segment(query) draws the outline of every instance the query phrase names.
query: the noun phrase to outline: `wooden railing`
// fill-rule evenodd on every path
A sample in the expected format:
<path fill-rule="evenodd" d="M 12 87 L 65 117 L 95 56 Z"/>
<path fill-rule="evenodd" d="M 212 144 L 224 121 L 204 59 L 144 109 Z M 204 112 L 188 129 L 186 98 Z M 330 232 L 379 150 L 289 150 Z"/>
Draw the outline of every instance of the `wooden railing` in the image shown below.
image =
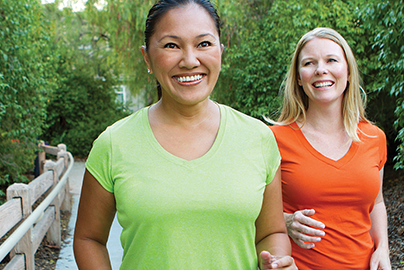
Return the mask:
<path fill-rule="evenodd" d="M 0 238 L 9 233 L 6 240 L 0 247 L 0 262 L 9 254 L 10 258 L 10 262 L 5 266 L 4 270 L 15 270 L 19 269 L 30 270 L 35 270 L 35 253 L 46 234 L 47 240 L 60 247 L 61 239 L 60 210 L 71 211 L 71 203 L 68 180 L 68 175 L 73 165 L 74 161 L 72 155 L 66 151 L 66 146 L 61 144 L 57 147 L 47 146 L 41 143 L 40 146 L 43 150 L 38 156 L 41 174 L 28 184 L 16 183 L 7 188 L 7 202 L 0 206 Z M 45 160 L 45 153 L 57 156 L 57 161 Z M 33 211 L 33 206 L 38 204 Z"/>

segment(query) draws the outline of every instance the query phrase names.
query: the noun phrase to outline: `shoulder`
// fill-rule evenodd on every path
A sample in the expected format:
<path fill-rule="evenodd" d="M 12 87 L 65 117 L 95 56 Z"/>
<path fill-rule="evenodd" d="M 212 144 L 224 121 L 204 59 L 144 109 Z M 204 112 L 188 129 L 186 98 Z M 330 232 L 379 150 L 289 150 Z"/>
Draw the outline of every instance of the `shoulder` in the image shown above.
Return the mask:
<path fill-rule="evenodd" d="M 360 134 L 362 138 L 377 138 L 382 140 L 386 140 L 386 136 L 384 132 L 380 128 L 375 125 L 370 123 L 360 122 L 358 125 L 359 134 Z"/>
<path fill-rule="evenodd" d="M 145 117 L 142 117 L 144 113 L 147 113 L 147 108 L 144 108 L 135 112 L 130 115 L 119 120 L 114 123 L 106 128 L 97 138 L 94 143 L 99 143 L 108 144 L 112 142 L 114 138 L 118 138 L 126 134 L 132 134 L 136 132 L 142 126 L 141 123 Z"/>
<path fill-rule="evenodd" d="M 272 131 L 277 139 L 280 138 L 282 138 L 290 136 L 295 133 L 295 131 L 299 129 L 297 125 L 294 124 L 296 123 L 293 123 L 289 125 L 273 125 L 269 126 Z"/>
<path fill-rule="evenodd" d="M 260 120 L 256 118 L 249 116 L 226 105 L 218 104 L 221 109 L 222 115 L 228 123 L 233 125 L 234 124 L 242 128 L 248 127 L 248 129 L 253 130 L 253 129 L 257 130 L 262 130 L 267 132 L 269 131 L 270 132 L 269 128 Z"/>
<path fill-rule="evenodd" d="M 115 132 L 119 132 L 129 127 L 129 126 L 133 126 L 133 124 L 141 122 L 145 120 L 146 119 L 144 114 L 147 114 L 148 108 L 149 107 L 145 107 L 135 112 L 128 116 L 117 121 L 106 129 L 110 129 L 110 132 L 115 133 Z"/>

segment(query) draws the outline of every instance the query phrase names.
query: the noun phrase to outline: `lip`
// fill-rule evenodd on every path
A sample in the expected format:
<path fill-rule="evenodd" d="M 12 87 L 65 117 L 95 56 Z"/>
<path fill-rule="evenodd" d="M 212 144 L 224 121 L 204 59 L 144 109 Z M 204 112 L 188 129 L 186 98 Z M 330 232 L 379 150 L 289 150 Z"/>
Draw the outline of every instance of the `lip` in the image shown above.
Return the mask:
<path fill-rule="evenodd" d="M 312 83 L 312 86 L 316 89 L 330 88 L 331 87 L 335 85 L 335 82 L 331 80 L 319 80 Z"/>
<path fill-rule="evenodd" d="M 204 78 L 208 75 L 205 73 L 188 73 L 186 74 L 181 74 L 172 76 L 172 79 L 177 83 L 180 85 L 185 86 L 192 86 L 198 84 L 204 80 Z"/>

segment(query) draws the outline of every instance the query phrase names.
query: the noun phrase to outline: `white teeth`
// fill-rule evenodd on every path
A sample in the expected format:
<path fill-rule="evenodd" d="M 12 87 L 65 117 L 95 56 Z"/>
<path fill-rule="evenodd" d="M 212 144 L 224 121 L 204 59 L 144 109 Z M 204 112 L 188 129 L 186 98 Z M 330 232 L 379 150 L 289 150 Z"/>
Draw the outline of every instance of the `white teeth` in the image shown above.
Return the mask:
<path fill-rule="evenodd" d="M 203 76 L 201 75 L 194 75 L 196 76 L 192 76 L 176 77 L 176 79 L 180 82 L 189 82 L 198 80 L 202 79 Z"/>
<path fill-rule="evenodd" d="M 317 83 L 313 85 L 317 88 L 332 86 L 330 85 L 334 84 L 331 82 L 320 82 L 322 83 Z"/>

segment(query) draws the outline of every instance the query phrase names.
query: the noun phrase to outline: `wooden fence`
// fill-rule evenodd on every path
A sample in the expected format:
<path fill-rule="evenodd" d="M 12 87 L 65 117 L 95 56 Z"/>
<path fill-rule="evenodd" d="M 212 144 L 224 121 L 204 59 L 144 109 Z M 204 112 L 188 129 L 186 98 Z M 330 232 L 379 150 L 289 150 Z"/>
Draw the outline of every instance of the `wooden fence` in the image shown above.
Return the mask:
<path fill-rule="evenodd" d="M 40 143 L 40 147 L 44 150 L 38 154 L 40 170 L 40 175 L 28 184 L 16 183 L 7 188 L 7 202 L 0 206 L 0 238 L 9 233 L 6 240 L 0 247 L 0 262 L 9 254 L 10 258 L 10 262 L 5 266 L 4 270 L 15 270 L 19 269 L 30 270 L 35 270 L 35 254 L 44 237 L 55 245 L 61 247 L 61 239 L 60 210 L 71 211 L 71 200 L 69 191 L 68 176 L 74 162 L 72 155 L 66 151 L 66 147 L 63 143 L 56 147 L 48 146 Z M 57 161 L 45 160 L 45 153 L 53 155 L 57 157 Z M 34 210 L 32 208 L 37 205 Z"/>

